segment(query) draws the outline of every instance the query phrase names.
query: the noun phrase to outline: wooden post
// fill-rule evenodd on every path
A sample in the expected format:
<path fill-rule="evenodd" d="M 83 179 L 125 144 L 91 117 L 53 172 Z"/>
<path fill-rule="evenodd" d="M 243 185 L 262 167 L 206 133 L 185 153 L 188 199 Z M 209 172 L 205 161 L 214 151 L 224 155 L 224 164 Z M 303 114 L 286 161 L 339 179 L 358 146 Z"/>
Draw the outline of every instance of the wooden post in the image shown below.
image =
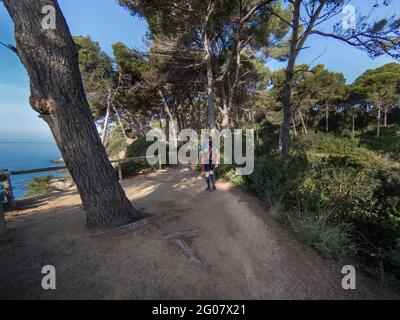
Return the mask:
<path fill-rule="evenodd" d="M 7 232 L 5 219 L 3 211 L 3 203 L 2 205 L 3 196 L 1 192 L 0 193 L 0 240 L 5 237 Z"/>
<path fill-rule="evenodd" d="M 122 170 L 122 166 L 121 161 L 118 161 L 118 171 L 119 181 L 122 181 L 123 179 Z"/>
<path fill-rule="evenodd" d="M 11 180 L 10 175 L 11 177 L 11 172 L 6 170 L 7 171 L 0 171 L 0 180 L 3 184 L 4 188 L 4 191 L 6 195 L 9 205 L 11 208 L 12 209 L 16 208 L 16 203 L 12 187 Z"/>
<path fill-rule="evenodd" d="M 9 174 L 6 175 L 7 179 L 3 182 L 4 188 L 5 193 L 6 191 L 6 196 L 11 209 L 15 209 L 16 207 L 16 203 L 15 198 L 13 192 L 10 176 Z"/>

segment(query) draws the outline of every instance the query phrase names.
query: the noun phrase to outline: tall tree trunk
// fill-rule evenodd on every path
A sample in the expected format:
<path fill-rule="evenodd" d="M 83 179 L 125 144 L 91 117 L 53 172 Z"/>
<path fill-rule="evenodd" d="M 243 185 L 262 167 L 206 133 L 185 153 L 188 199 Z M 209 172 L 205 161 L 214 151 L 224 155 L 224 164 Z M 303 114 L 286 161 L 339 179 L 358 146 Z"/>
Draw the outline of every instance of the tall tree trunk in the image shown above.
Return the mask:
<path fill-rule="evenodd" d="M 212 56 L 211 45 L 206 31 L 204 34 L 203 44 L 205 55 L 204 59 L 206 63 L 207 71 L 207 92 L 208 96 L 207 105 L 207 112 L 208 122 L 210 129 L 215 129 L 216 127 L 215 101 L 215 82 L 213 68 Z"/>
<path fill-rule="evenodd" d="M 168 119 L 166 119 L 166 138 L 168 142 L 169 140 L 170 123 L 173 121 L 174 121 L 173 115 L 165 98 L 161 90 L 158 90 L 158 93 L 162 100 L 165 112 L 166 112 Z"/>
<path fill-rule="evenodd" d="M 353 113 L 352 118 L 352 137 L 354 140 L 355 136 L 355 116 Z"/>
<path fill-rule="evenodd" d="M 236 61 L 234 79 L 232 84 L 233 85 L 229 85 L 228 100 L 228 120 L 229 118 L 229 114 L 230 112 L 233 108 L 233 102 L 235 94 L 236 89 L 238 86 L 240 78 L 240 73 L 242 65 L 241 57 L 242 47 L 242 41 L 239 39 L 241 31 L 240 31 L 242 27 L 240 27 L 237 36 L 238 37 L 236 46 L 235 51 L 236 49 Z M 230 75 L 228 78 L 228 83 L 230 84 Z"/>
<path fill-rule="evenodd" d="M 116 107 L 115 104 L 112 104 L 113 110 L 116 115 L 118 122 L 118 123 L 120 127 L 125 140 L 128 141 L 129 139 L 126 132 L 125 128 L 122 122 L 121 116 L 120 116 Z"/>
<path fill-rule="evenodd" d="M 309 22 L 307 25 L 306 29 L 301 36 L 299 36 L 300 30 L 300 17 L 302 0 L 293 0 L 293 15 L 291 27 L 292 31 L 288 63 L 286 71 L 285 82 L 283 90 L 283 95 L 282 100 L 284 117 L 283 115 L 282 138 L 282 155 L 288 155 L 290 150 L 290 124 L 292 103 L 291 99 L 293 83 L 295 64 L 299 53 L 303 48 L 305 43 L 312 31 L 324 7 L 327 3 L 327 1 L 320 1 L 316 9 L 310 18 Z"/>
<path fill-rule="evenodd" d="M 292 115 L 292 123 L 294 131 L 295 136 L 297 136 L 298 135 L 297 130 L 295 119 Z"/>
<path fill-rule="evenodd" d="M 329 107 L 327 103 L 326 105 L 325 117 L 326 119 L 326 133 L 330 132 L 329 131 Z"/>
<path fill-rule="evenodd" d="M 282 143 L 282 154 L 286 156 L 289 154 L 290 148 L 290 124 L 292 108 L 292 91 L 294 74 L 295 64 L 298 53 L 298 49 L 297 47 L 299 39 L 300 7 L 302 1 L 296 0 L 294 6 L 293 14 L 292 31 L 290 49 L 288 63 L 285 75 L 285 80 L 282 97 L 283 109 L 283 121 L 281 137 Z"/>
<path fill-rule="evenodd" d="M 114 105 L 115 98 L 119 90 L 122 79 L 122 73 L 119 73 L 119 78 L 117 87 L 113 93 L 112 91 L 111 84 L 108 84 L 108 88 L 107 107 L 106 115 L 102 134 L 101 139 L 104 146 L 106 146 L 107 138 L 107 134 L 111 112 L 111 108 L 112 106 L 115 111 L 116 109 Z"/>
<path fill-rule="evenodd" d="M 378 110 L 377 121 L 377 138 L 380 138 L 381 121 L 381 104 L 379 101 L 377 105 Z"/>
<path fill-rule="evenodd" d="M 49 126 L 61 152 L 66 165 L 76 184 L 87 214 L 87 223 L 89 227 L 114 227 L 130 222 L 139 216 L 138 212 L 134 209 L 125 194 L 110 163 L 97 131 L 85 94 L 79 69 L 77 51 L 66 22 L 56 0 L 5 0 L 3 1 L 15 24 L 15 35 L 19 57 L 26 68 L 30 79 L 31 96 L 30 101 L 32 108 L 39 113 Z M 40 23 L 44 17 L 41 12 L 43 7 L 50 4 L 54 6 L 56 13 L 56 29 L 42 29 Z"/>
<path fill-rule="evenodd" d="M 384 110 L 384 127 L 387 127 L 388 125 L 388 107 L 385 107 Z"/>
<path fill-rule="evenodd" d="M 178 128 L 178 132 L 181 131 L 182 127 L 183 129 L 183 124 L 181 116 L 179 112 L 176 112 L 176 116 Z"/>
<path fill-rule="evenodd" d="M 221 111 L 222 119 L 221 126 L 223 129 L 227 129 L 229 127 L 230 123 L 230 109 L 228 106 L 228 102 L 225 89 L 224 83 L 221 84 L 221 89 L 222 103 L 223 105 Z"/>
<path fill-rule="evenodd" d="M 306 134 L 308 134 L 308 132 L 306 124 L 304 120 L 304 118 L 302 114 L 301 110 L 298 110 L 299 115 L 301 120 L 303 131 Z"/>
<path fill-rule="evenodd" d="M 168 104 L 161 90 L 158 91 L 160 97 L 161 97 L 165 111 L 166 111 L 168 118 L 168 120 L 172 122 L 173 120 L 173 116 Z"/>
<path fill-rule="evenodd" d="M 108 128 L 110 116 L 111 109 L 111 105 L 110 101 L 111 97 L 111 91 L 110 89 L 107 103 L 107 107 L 106 114 L 102 130 L 101 141 L 104 146 L 106 145 L 106 141 Z"/>
<path fill-rule="evenodd" d="M 161 130 L 164 131 L 162 120 L 162 113 L 160 112 L 158 116 L 159 124 Z"/>

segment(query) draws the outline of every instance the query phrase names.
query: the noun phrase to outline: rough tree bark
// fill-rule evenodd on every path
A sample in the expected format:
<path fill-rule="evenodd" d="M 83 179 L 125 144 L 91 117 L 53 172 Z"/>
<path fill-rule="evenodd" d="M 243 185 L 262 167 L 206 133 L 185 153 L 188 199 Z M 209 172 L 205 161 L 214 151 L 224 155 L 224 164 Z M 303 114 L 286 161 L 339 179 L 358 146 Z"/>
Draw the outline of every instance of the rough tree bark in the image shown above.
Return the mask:
<path fill-rule="evenodd" d="M 326 133 L 329 133 L 329 106 L 326 102 L 325 119 L 326 117 Z"/>
<path fill-rule="evenodd" d="M 377 107 L 378 111 L 377 118 L 377 136 L 378 140 L 380 138 L 381 124 L 381 110 L 382 110 L 381 106 L 381 102 L 378 102 Z"/>
<path fill-rule="evenodd" d="M 298 113 L 300 117 L 302 125 L 302 129 L 305 134 L 309 134 L 308 133 L 307 125 L 306 124 L 303 116 L 301 110 L 298 110 Z"/>
<path fill-rule="evenodd" d="M 113 110 L 117 118 L 118 123 L 121 129 L 123 136 L 126 142 L 127 141 L 129 140 L 129 137 L 127 135 L 126 130 L 124 126 L 120 115 L 114 103 L 112 104 Z"/>
<path fill-rule="evenodd" d="M 292 92 L 294 73 L 296 59 L 298 52 L 297 46 L 299 38 L 300 8 L 301 1 L 296 1 L 294 5 L 293 18 L 293 27 L 291 39 L 289 58 L 287 68 L 285 74 L 285 81 L 283 89 L 282 99 L 283 109 L 283 121 L 281 137 L 282 143 L 282 151 L 283 155 L 288 155 L 290 146 L 290 121 L 292 116 L 291 111 L 292 113 Z"/>
<path fill-rule="evenodd" d="M 289 154 L 290 148 L 290 126 L 292 107 L 292 92 L 296 61 L 300 52 L 304 47 L 306 41 L 312 32 L 317 20 L 323 9 L 327 1 L 320 1 L 315 11 L 310 18 L 305 31 L 300 36 L 301 28 L 305 26 L 301 20 L 301 10 L 302 0 L 293 0 L 293 16 L 291 25 L 292 33 L 291 37 L 289 55 L 284 84 L 282 97 L 283 111 L 282 140 L 282 154 L 286 156 Z"/>
<path fill-rule="evenodd" d="M 48 124 L 61 152 L 66 165 L 76 184 L 87 214 L 87 223 L 89 227 L 114 227 L 133 221 L 140 215 L 132 206 L 125 194 L 110 163 L 97 131 L 85 94 L 79 69 L 77 51 L 66 22 L 56 0 L 3 0 L 5 5 L 15 25 L 15 32 L 18 54 L 29 74 L 31 91 L 30 104 Z M 56 29 L 43 29 L 41 23 L 43 19 L 42 8 L 50 4 L 55 8 L 56 16 Z"/>
<path fill-rule="evenodd" d="M 295 136 L 297 136 L 298 135 L 297 130 L 295 119 L 292 115 L 292 124 Z"/>
<path fill-rule="evenodd" d="M 230 67 L 232 57 L 228 56 L 225 62 L 226 70 L 222 75 L 221 79 L 216 79 L 222 82 L 223 106 L 221 110 L 222 120 L 222 128 L 228 128 L 231 121 L 231 113 L 233 109 L 233 102 L 236 89 L 238 87 L 240 79 L 240 74 L 242 67 L 242 59 L 241 55 L 243 50 L 246 46 L 245 44 L 249 42 L 251 38 L 251 35 L 246 41 L 242 40 L 242 32 L 246 23 L 261 9 L 272 2 L 272 0 L 261 1 L 252 7 L 248 12 L 244 12 L 246 5 L 241 1 L 239 2 L 240 6 L 240 18 L 237 25 L 235 33 L 235 43 L 234 47 L 235 63 L 235 70 L 233 82 L 231 84 Z M 228 84 L 228 95 L 226 95 L 224 84 L 224 79 L 226 79 Z"/>
<path fill-rule="evenodd" d="M 207 70 L 207 93 L 208 99 L 207 106 L 208 122 L 210 129 L 215 129 L 216 127 L 215 101 L 215 81 L 213 69 L 211 45 L 206 31 L 204 35 L 203 43 L 205 54 L 204 61 L 205 59 Z"/>
<path fill-rule="evenodd" d="M 223 82 L 221 85 L 221 87 L 222 105 L 223 105 L 221 109 L 220 110 L 222 119 L 221 123 L 221 127 L 226 130 L 229 126 L 230 122 L 230 110 L 228 106 L 228 101 L 226 96 L 226 92 L 225 87 Z"/>
<path fill-rule="evenodd" d="M 384 108 L 384 127 L 387 127 L 388 125 L 388 108 L 386 105 Z"/>
<path fill-rule="evenodd" d="M 170 123 L 174 121 L 174 119 L 173 115 L 171 111 L 164 95 L 161 90 L 158 90 L 158 93 L 163 102 L 164 110 L 168 117 L 168 119 L 166 119 L 166 138 L 168 142 L 169 140 L 169 135 L 170 127 Z"/>
<path fill-rule="evenodd" d="M 106 145 L 106 141 L 108 128 L 110 115 L 111 111 L 111 90 L 109 87 L 109 94 L 107 100 L 107 107 L 106 114 L 102 130 L 101 141 L 104 146 Z"/>
<path fill-rule="evenodd" d="M 240 39 L 240 35 L 242 27 L 242 25 L 241 24 L 237 34 L 237 41 L 235 50 L 236 52 L 236 56 L 234 80 L 232 84 L 232 85 L 229 86 L 229 90 L 227 110 L 226 111 L 227 115 L 226 115 L 228 123 L 230 122 L 230 115 L 231 111 L 233 108 L 233 101 L 236 89 L 238 87 L 240 78 L 240 73 L 242 66 L 241 54 L 242 50 L 242 42 Z M 231 82 L 230 77 L 228 77 L 228 81 Z"/>

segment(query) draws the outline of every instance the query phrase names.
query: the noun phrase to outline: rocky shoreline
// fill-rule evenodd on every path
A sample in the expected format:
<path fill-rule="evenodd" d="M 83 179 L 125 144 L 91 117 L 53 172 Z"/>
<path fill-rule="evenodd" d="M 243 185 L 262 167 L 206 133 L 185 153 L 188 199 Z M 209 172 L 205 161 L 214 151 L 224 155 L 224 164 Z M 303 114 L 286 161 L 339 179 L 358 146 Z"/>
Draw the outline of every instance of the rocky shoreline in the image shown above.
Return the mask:
<path fill-rule="evenodd" d="M 33 178 L 26 187 L 28 191 L 23 198 L 27 198 L 46 195 L 53 193 L 59 192 L 63 192 L 71 190 L 76 186 L 72 179 L 67 170 L 64 170 L 60 172 L 62 176 L 45 175 Z M 55 164 L 64 164 L 63 158 L 55 160 L 51 160 L 48 162 Z"/>
<path fill-rule="evenodd" d="M 50 162 L 55 164 L 59 164 L 64 163 L 64 162 L 63 158 L 62 158 L 55 160 L 51 160 Z"/>
<path fill-rule="evenodd" d="M 60 192 L 67 191 L 71 189 L 76 186 L 75 185 L 71 178 L 70 179 L 66 177 L 63 177 L 59 178 L 54 178 L 48 181 L 48 186 L 52 188 L 55 191 Z"/>

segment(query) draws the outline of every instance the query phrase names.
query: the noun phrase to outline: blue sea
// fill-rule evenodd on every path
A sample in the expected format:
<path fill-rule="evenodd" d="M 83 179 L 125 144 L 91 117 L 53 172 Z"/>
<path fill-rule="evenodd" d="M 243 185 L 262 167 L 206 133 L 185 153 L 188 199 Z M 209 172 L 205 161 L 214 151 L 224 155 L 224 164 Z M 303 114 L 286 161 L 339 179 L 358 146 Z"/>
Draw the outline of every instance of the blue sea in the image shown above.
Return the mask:
<path fill-rule="evenodd" d="M 61 156 L 60 152 L 54 142 L 0 142 L 0 170 L 8 169 L 9 170 L 24 170 L 57 166 L 61 166 L 63 165 L 53 163 L 50 161 L 59 159 Z M 28 192 L 26 186 L 31 182 L 34 177 L 46 175 L 62 176 L 62 173 L 55 171 L 53 172 L 30 174 L 19 176 L 12 176 L 12 182 L 15 196 L 18 200 Z"/>

